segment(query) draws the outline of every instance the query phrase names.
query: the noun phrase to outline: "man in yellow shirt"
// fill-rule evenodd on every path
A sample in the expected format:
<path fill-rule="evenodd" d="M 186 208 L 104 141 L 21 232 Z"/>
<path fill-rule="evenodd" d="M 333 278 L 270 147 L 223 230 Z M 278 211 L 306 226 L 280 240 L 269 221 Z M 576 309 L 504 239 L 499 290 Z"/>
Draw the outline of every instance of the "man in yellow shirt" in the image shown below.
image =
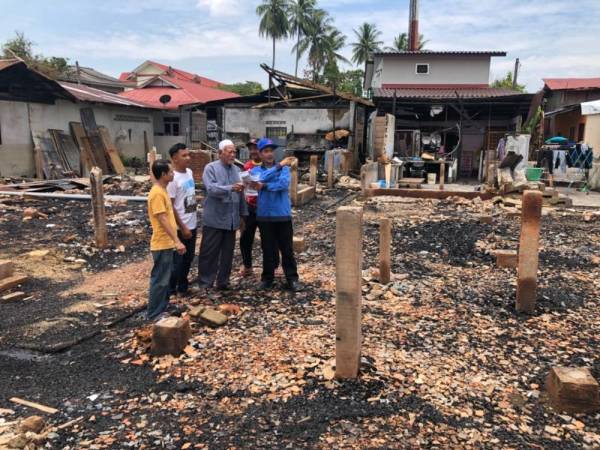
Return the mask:
<path fill-rule="evenodd" d="M 158 160 L 153 163 L 151 170 L 156 181 L 148 196 L 148 213 L 153 232 L 151 238 L 150 247 L 154 263 L 151 274 L 148 305 L 146 317 L 150 320 L 160 318 L 168 311 L 169 301 L 170 279 L 172 270 L 174 250 L 183 255 L 187 250 L 177 236 L 177 226 L 170 197 L 166 189 L 168 184 L 173 180 L 174 173 L 168 162 L 164 160 Z"/>

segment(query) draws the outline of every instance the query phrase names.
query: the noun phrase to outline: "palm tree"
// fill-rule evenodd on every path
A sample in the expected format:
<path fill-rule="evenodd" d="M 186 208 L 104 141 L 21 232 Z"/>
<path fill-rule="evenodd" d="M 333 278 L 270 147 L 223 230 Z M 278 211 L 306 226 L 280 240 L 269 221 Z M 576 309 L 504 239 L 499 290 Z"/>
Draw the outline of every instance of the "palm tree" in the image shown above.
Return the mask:
<path fill-rule="evenodd" d="M 305 35 L 316 6 L 316 0 L 290 0 L 288 12 L 288 18 L 290 29 L 290 35 L 297 37 L 296 48 L 295 76 L 297 76 L 298 70 L 298 65 L 300 57 L 298 46 L 298 44 L 302 36 Z"/>
<path fill-rule="evenodd" d="M 287 13 L 288 9 L 288 0 L 263 0 L 263 3 L 256 7 L 256 13 L 260 16 L 259 35 L 272 38 L 273 51 L 272 64 L 273 69 L 275 66 L 275 51 L 276 41 L 287 37 L 289 33 L 289 25 Z"/>
<path fill-rule="evenodd" d="M 403 52 L 408 51 L 408 37 L 407 33 L 401 33 L 394 38 L 393 46 L 384 48 L 386 51 Z M 424 39 L 424 35 L 420 34 L 419 39 L 418 50 L 424 50 L 425 45 L 430 41 Z"/>
<path fill-rule="evenodd" d="M 378 51 L 383 42 L 378 40 L 377 40 L 381 34 L 381 32 L 377 30 L 375 25 L 367 23 L 363 23 L 358 30 L 353 30 L 358 40 L 358 41 L 352 44 L 353 49 L 352 56 L 352 60 L 355 64 L 360 65 L 364 64 L 368 60 L 373 52 Z"/>
<path fill-rule="evenodd" d="M 339 52 L 345 45 L 346 37 L 338 30 L 333 25 L 333 20 L 324 10 L 315 10 L 308 23 L 304 35 L 293 48 L 300 56 L 307 52 L 308 62 L 312 69 L 313 81 L 316 81 L 321 71 L 328 63 L 340 61 L 347 61 Z"/>

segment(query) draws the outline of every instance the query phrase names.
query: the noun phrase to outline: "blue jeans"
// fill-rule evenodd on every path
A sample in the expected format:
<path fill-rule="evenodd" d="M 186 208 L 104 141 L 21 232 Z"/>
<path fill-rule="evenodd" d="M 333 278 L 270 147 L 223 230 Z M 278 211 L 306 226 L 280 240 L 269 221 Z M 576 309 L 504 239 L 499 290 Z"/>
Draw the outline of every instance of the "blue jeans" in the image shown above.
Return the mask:
<path fill-rule="evenodd" d="M 170 280 L 172 271 L 174 249 L 167 249 L 169 250 L 151 251 L 154 263 L 151 273 L 148 304 L 146 317 L 150 320 L 153 319 L 165 311 L 169 303 Z"/>

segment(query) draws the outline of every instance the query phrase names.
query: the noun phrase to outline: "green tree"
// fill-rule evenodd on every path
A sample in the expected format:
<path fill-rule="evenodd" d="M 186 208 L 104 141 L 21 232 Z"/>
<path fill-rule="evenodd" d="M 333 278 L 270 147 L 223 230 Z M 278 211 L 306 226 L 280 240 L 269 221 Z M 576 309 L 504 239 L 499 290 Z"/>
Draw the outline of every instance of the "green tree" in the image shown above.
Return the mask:
<path fill-rule="evenodd" d="M 302 36 L 305 35 L 311 19 L 316 7 L 316 0 L 290 0 L 288 11 L 288 19 L 290 27 L 290 35 L 296 37 L 296 50 L 295 73 L 296 77 L 298 73 L 298 67 L 300 56 L 298 48 L 298 44 Z"/>
<path fill-rule="evenodd" d="M 389 47 L 386 47 L 386 51 L 404 52 L 408 50 L 408 33 L 401 33 L 394 38 L 393 46 Z M 424 50 L 426 45 L 429 41 L 424 39 L 424 35 L 420 33 L 419 37 L 418 50 Z"/>
<path fill-rule="evenodd" d="M 331 86 L 335 86 L 336 92 L 343 92 L 355 95 L 361 97 L 363 91 L 362 87 L 364 75 L 364 71 L 360 69 L 344 71 L 340 71 L 337 63 L 333 62 L 327 64 L 324 69 L 323 75 L 320 80 L 324 84 Z"/>
<path fill-rule="evenodd" d="M 230 84 L 224 84 L 219 86 L 219 89 L 230 92 L 236 93 L 242 96 L 254 95 L 263 91 L 263 87 L 259 82 L 249 81 L 236 83 Z"/>
<path fill-rule="evenodd" d="M 365 23 L 360 26 L 358 30 L 353 30 L 357 38 L 357 42 L 351 44 L 353 48 L 352 55 L 352 61 L 358 65 L 364 65 L 370 58 L 373 52 L 378 51 L 383 42 L 378 40 L 381 34 L 374 24 Z"/>
<path fill-rule="evenodd" d="M 256 13 L 260 16 L 259 31 L 259 35 L 267 37 L 272 39 L 272 68 L 275 68 L 275 57 L 276 41 L 286 38 L 289 34 L 288 8 L 288 4 L 287 0 L 263 0 L 263 3 L 256 7 Z"/>
<path fill-rule="evenodd" d="M 2 46 L 2 54 L 3 58 L 12 58 L 17 57 L 23 60 L 29 67 L 42 73 L 52 78 L 56 78 L 65 72 L 68 66 L 68 60 L 61 57 L 45 57 L 42 55 L 35 55 L 33 52 L 33 42 L 27 38 L 22 32 L 17 31 L 15 37 L 5 42 Z"/>
<path fill-rule="evenodd" d="M 509 71 L 503 79 L 496 79 L 491 85 L 491 87 L 509 89 L 513 89 L 513 73 Z M 520 92 L 526 92 L 526 87 L 517 83 L 515 89 Z"/>
<path fill-rule="evenodd" d="M 329 64 L 332 71 L 334 62 L 342 61 L 347 62 L 340 52 L 345 45 L 346 38 L 333 24 L 332 18 L 323 10 L 315 10 L 307 26 L 306 33 L 292 49 L 302 55 L 307 53 L 308 61 L 311 71 L 313 81 L 317 81 L 323 70 Z"/>

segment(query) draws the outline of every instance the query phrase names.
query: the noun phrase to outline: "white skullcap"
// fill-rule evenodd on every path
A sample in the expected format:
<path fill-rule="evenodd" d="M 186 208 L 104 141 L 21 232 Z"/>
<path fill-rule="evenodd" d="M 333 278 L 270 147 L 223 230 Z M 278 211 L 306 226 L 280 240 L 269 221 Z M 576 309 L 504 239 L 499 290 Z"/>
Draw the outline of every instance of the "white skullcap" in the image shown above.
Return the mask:
<path fill-rule="evenodd" d="M 234 146 L 234 144 L 231 140 L 227 139 L 226 139 L 219 142 L 219 150 L 221 151 L 225 149 L 225 147 L 230 146 L 228 145 Z"/>

